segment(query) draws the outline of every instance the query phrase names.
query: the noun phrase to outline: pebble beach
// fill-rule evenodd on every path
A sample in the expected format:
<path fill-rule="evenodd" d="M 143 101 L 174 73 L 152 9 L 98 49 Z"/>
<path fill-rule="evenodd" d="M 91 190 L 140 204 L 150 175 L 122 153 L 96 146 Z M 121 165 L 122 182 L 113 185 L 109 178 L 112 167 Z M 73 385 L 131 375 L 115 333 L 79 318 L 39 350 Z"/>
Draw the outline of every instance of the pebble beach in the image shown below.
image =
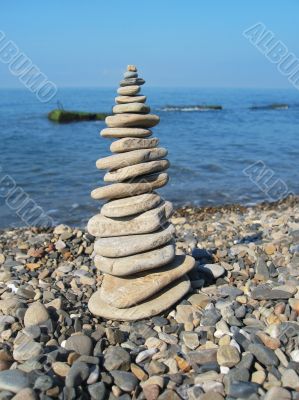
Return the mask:
<path fill-rule="evenodd" d="M 151 318 L 134 322 L 117 322 L 93 316 L 87 308 L 88 299 L 101 285 L 103 276 L 93 265 L 94 238 L 83 229 L 60 225 L 53 229 L 29 228 L 3 229 L 0 235 L 0 399 L 95 399 L 198 400 L 247 399 L 284 400 L 299 399 L 299 352 L 298 348 L 299 318 L 299 218 L 298 197 L 292 196 L 275 203 L 266 203 L 252 207 L 234 206 L 202 208 L 186 207 L 177 209 L 171 219 L 174 226 L 178 254 L 193 255 L 197 264 L 188 274 L 192 286 L 187 295 L 169 310 Z"/>

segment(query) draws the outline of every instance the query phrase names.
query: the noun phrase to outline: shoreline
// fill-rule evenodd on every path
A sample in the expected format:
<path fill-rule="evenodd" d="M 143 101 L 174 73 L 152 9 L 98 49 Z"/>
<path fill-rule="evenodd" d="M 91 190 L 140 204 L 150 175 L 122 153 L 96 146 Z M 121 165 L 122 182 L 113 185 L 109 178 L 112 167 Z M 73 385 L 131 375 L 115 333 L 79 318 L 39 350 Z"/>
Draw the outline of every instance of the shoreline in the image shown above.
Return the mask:
<path fill-rule="evenodd" d="M 101 284 L 102 276 L 95 269 L 91 258 L 94 239 L 83 229 L 59 225 L 53 229 L 31 228 L 8 228 L 0 231 L 0 390 L 21 394 L 24 387 L 31 393 L 31 399 L 45 395 L 49 398 L 78 398 L 121 399 L 193 400 L 250 398 L 254 400 L 275 400 L 297 398 L 299 389 L 299 216 L 298 197 L 291 196 L 275 203 L 265 203 L 250 207 L 235 205 L 199 208 L 186 206 L 176 210 L 171 220 L 176 228 L 175 238 L 178 252 L 191 254 L 197 259 L 197 266 L 189 274 L 192 288 L 188 294 L 169 310 L 157 316 L 141 321 L 132 322 L 110 321 L 92 316 L 87 307 L 88 300 Z"/>

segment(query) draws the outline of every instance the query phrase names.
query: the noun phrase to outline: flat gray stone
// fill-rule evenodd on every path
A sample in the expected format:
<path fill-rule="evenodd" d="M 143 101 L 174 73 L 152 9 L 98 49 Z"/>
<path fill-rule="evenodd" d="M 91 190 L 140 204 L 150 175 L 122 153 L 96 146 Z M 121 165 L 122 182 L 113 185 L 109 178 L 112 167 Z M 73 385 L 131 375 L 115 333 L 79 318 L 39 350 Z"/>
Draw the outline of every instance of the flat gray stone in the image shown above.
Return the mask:
<path fill-rule="evenodd" d="M 169 224 L 167 228 L 162 230 L 158 232 L 148 234 L 138 235 L 134 235 L 118 237 L 102 238 L 96 240 L 94 247 L 95 254 L 101 255 L 101 256 L 114 258 L 115 257 L 123 257 L 136 254 L 145 252 L 154 249 L 158 248 L 168 243 L 173 239 L 175 230 L 173 225 Z"/>
<path fill-rule="evenodd" d="M 115 98 L 115 102 L 118 104 L 134 103 L 137 102 L 143 103 L 146 101 L 147 97 L 143 95 L 139 95 L 137 96 L 118 96 Z"/>
<path fill-rule="evenodd" d="M 141 78 L 129 78 L 122 80 L 120 83 L 120 87 L 124 87 L 128 86 L 137 85 L 139 86 L 144 84 L 145 82 L 145 80 Z"/>
<path fill-rule="evenodd" d="M 161 160 L 149 161 L 145 163 L 142 163 L 122 168 L 108 172 L 104 176 L 104 182 L 122 182 L 141 176 L 164 171 L 169 168 L 169 161 L 164 159 Z"/>
<path fill-rule="evenodd" d="M 124 113 L 106 117 L 105 121 L 107 126 L 112 128 L 119 127 L 132 127 L 145 128 L 149 128 L 153 127 L 159 123 L 160 119 L 157 115 L 149 114 L 139 114 L 127 113 L 129 114 Z"/>
<path fill-rule="evenodd" d="M 138 92 L 139 94 L 140 89 L 141 89 L 139 85 L 133 85 L 131 86 L 127 86 L 121 87 L 117 89 L 117 93 L 121 95 L 127 95 L 125 96 L 136 95 Z"/>
<path fill-rule="evenodd" d="M 38 356 L 42 353 L 42 347 L 40 343 L 34 341 L 33 339 L 26 335 L 21 333 L 18 338 L 17 337 L 14 344 L 13 357 L 14 359 L 18 361 L 25 361 Z"/>
<path fill-rule="evenodd" d="M 154 193 L 146 193 L 139 195 L 130 197 L 111 201 L 104 204 L 101 209 L 101 214 L 112 218 L 119 217 L 123 217 L 137 214 L 143 212 L 147 211 L 157 206 L 161 203 L 161 198 L 158 194 Z"/>
<path fill-rule="evenodd" d="M 110 274 L 116 276 L 125 276 L 137 273 L 141 271 L 151 270 L 151 269 L 160 267 L 169 263 L 174 259 L 175 255 L 175 248 L 174 244 L 168 244 L 160 248 L 152 250 L 147 252 L 124 257 L 116 258 L 110 258 L 96 255 L 94 261 L 96 268 L 104 273 Z"/>
<path fill-rule="evenodd" d="M 150 107 L 147 105 L 143 103 L 135 102 L 131 102 L 133 103 L 129 103 L 116 105 L 113 107 L 113 112 L 114 114 L 131 113 L 135 113 L 148 114 L 150 111 Z"/>
<path fill-rule="evenodd" d="M 138 380 L 133 373 L 125 371 L 120 371 L 114 370 L 116 371 L 111 371 L 111 375 L 113 376 L 114 380 L 114 384 L 115 384 L 122 390 L 126 392 L 131 392 L 135 389 L 138 384 Z"/>
<path fill-rule="evenodd" d="M 96 165 L 98 169 L 106 169 L 113 170 L 137 164 L 155 160 L 165 157 L 167 154 L 167 150 L 164 148 L 151 148 L 149 149 L 145 149 L 135 150 L 123 153 L 117 154 L 102 158 L 96 161 Z"/>
<path fill-rule="evenodd" d="M 138 73 L 133 71 L 125 71 L 123 75 L 125 79 L 132 78 L 136 78 L 138 77 Z"/>
<path fill-rule="evenodd" d="M 113 184 L 99 188 L 94 189 L 91 193 L 91 197 L 96 200 L 103 199 L 118 199 L 141 194 L 153 192 L 153 191 L 166 185 L 169 179 L 168 174 L 166 173 L 157 173 L 159 174 L 148 175 L 137 178 L 132 179 L 130 182 L 118 183 Z"/>
<path fill-rule="evenodd" d="M 158 230 L 163 225 L 173 212 L 173 205 L 169 202 L 164 202 L 157 207 L 136 216 L 131 216 L 114 219 L 105 216 L 101 214 L 98 214 L 92 217 L 88 222 L 87 229 L 90 234 L 97 237 L 112 237 L 130 235 L 149 233 Z"/>
<path fill-rule="evenodd" d="M 110 305 L 119 308 L 129 308 L 144 301 L 148 298 L 154 295 L 172 282 L 180 278 L 191 270 L 195 264 L 195 260 L 189 256 L 182 256 L 178 255 L 172 262 L 160 268 L 149 271 L 139 273 L 129 277 L 118 277 L 110 275 L 105 275 L 103 279 L 100 291 L 102 300 L 106 302 Z"/>
<path fill-rule="evenodd" d="M 153 148 L 157 146 L 159 142 L 159 138 L 151 138 L 147 139 L 141 138 L 133 138 L 127 137 L 129 138 L 123 138 L 113 142 L 110 147 L 111 152 L 116 153 L 121 153 L 134 150 L 147 149 Z"/>
<path fill-rule="evenodd" d="M 219 278 L 220 276 L 224 275 L 225 271 L 225 270 L 221 265 L 217 264 L 205 264 L 203 265 L 199 265 L 198 267 L 198 271 L 203 273 L 206 274 L 210 275 L 215 279 Z"/>
<path fill-rule="evenodd" d="M 94 293 L 89 300 L 88 307 L 91 313 L 97 316 L 108 319 L 113 320 L 135 321 L 141 319 L 147 318 L 160 313 L 168 309 L 185 295 L 190 290 L 190 282 L 188 277 L 186 276 L 174 282 L 155 295 L 151 298 L 140 304 L 126 309 L 120 309 L 109 305 L 102 299 L 100 290 Z"/>
<path fill-rule="evenodd" d="M 141 138 L 150 136 L 152 133 L 152 131 L 148 129 L 138 128 L 106 128 L 102 130 L 101 130 L 100 134 L 102 137 L 111 138 L 123 138 L 132 137 Z"/>
<path fill-rule="evenodd" d="M 17 393 L 22 390 L 22 389 L 30 386 L 30 382 L 29 378 L 26 373 L 23 372 L 17 369 L 14 369 L 10 370 L 0 371 L 0 390 L 7 391 L 14 393 Z"/>

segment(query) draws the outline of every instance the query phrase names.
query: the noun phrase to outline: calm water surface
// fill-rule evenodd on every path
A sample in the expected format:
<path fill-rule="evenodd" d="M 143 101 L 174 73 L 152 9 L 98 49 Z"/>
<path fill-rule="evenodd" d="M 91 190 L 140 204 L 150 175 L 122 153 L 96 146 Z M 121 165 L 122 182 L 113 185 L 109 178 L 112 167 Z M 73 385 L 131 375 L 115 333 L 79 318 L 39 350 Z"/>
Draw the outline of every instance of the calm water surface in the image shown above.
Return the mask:
<path fill-rule="evenodd" d="M 269 199 L 268 195 L 250 180 L 242 171 L 255 162 L 260 160 L 274 173 L 272 180 L 278 179 L 284 182 L 290 192 L 299 193 L 299 92 L 292 90 L 167 89 L 144 87 L 143 91 L 148 97 L 147 103 L 151 105 L 152 111 L 161 116 L 161 122 L 154 130 L 162 145 L 169 149 L 171 182 L 160 193 L 176 204 L 215 205 L 230 203 L 249 204 Z M 110 112 L 115 96 L 115 89 L 59 89 L 58 95 L 51 103 L 41 104 L 34 95 L 24 90 L 0 90 L 0 166 L 2 170 L 0 178 L 8 173 L 22 189 L 58 223 L 65 223 L 73 225 L 84 225 L 100 204 L 90 199 L 90 191 L 101 183 L 103 173 L 94 168 L 96 159 L 108 155 L 110 140 L 101 138 L 98 133 L 104 126 L 103 122 L 84 122 L 61 125 L 50 122 L 46 116 L 48 111 L 56 107 L 57 98 L 66 109 Z M 0 227 L 24 225 L 15 212 L 6 205 L 6 199 L 2 196 L 0 200 Z M 190 106 L 171 112 L 168 105 L 194 106 L 199 104 L 218 104 L 224 106 L 222 111 L 193 111 Z M 288 103 L 289 109 L 252 111 L 248 108 L 253 105 L 265 105 L 272 103 Z"/>

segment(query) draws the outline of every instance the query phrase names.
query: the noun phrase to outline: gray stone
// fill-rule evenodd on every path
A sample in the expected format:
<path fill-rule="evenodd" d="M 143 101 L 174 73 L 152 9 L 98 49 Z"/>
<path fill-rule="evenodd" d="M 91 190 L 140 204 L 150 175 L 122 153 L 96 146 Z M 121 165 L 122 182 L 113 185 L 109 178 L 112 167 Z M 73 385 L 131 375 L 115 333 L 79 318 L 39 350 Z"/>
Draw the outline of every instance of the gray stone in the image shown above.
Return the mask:
<path fill-rule="evenodd" d="M 154 137 L 155 138 L 136 138 L 128 137 L 126 138 L 122 138 L 113 142 L 110 147 L 110 151 L 116 153 L 121 153 L 136 150 L 153 148 L 157 146 L 159 142 L 159 139 Z"/>
<path fill-rule="evenodd" d="M 132 78 L 136 78 L 138 77 L 138 73 L 133 71 L 126 71 L 125 73 L 124 71 L 124 75 L 123 73 L 125 79 Z"/>
<path fill-rule="evenodd" d="M 113 184 L 95 189 L 91 192 L 91 197 L 96 200 L 105 199 L 109 200 L 112 199 L 118 199 L 141 194 L 151 192 L 166 185 L 169 178 L 167 173 L 157 173 L 159 174 L 148 175 L 132 179 L 130 182 L 118 183 Z"/>
<path fill-rule="evenodd" d="M 239 363 L 240 359 L 240 355 L 238 351 L 234 346 L 228 345 L 222 345 L 224 346 L 220 346 L 217 352 L 217 361 L 219 365 L 231 368 L 232 367 Z"/>
<path fill-rule="evenodd" d="M 96 163 L 97 168 L 102 169 L 116 170 L 117 169 L 129 166 L 159 159 L 165 157 L 167 154 L 167 150 L 163 148 L 151 148 L 149 149 L 145 149 L 135 150 L 127 152 L 116 154 L 99 159 Z"/>
<path fill-rule="evenodd" d="M 263 257 L 258 257 L 256 263 L 256 274 L 259 279 L 268 280 L 269 278 L 270 277 L 268 268 L 265 261 Z"/>
<path fill-rule="evenodd" d="M 134 85 L 142 85 L 146 82 L 141 78 L 129 78 L 122 80 L 120 83 L 120 87 L 124 87 Z"/>
<path fill-rule="evenodd" d="M 19 339 L 18 344 L 14 349 L 13 354 L 14 359 L 18 361 L 24 361 L 39 356 L 42 352 L 42 348 L 41 344 L 34 341 L 29 337 L 25 335 L 21 335 L 23 336 Z"/>
<path fill-rule="evenodd" d="M 134 178 L 142 176 L 149 174 L 165 171 L 170 165 L 168 160 L 161 160 L 151 161 L 130 166 L 126 167 L 120 168 L 116 170 L 108 172 L 104 175 L 104 182 L 123 182 L 128 180 Z"/>
<path fill-rule="evenodd" d="M 187 273 L 194 267 L 195 261 L 191 256 L 181 256 L 177 255 L 173 261 L 169 264 L 153 271 L 142 272 L 135 275 L 133 280 L 132 277 L 117 277 L 110 275 L 105 275 L 103 279 L 100 291 L 102 300 L 114 307 L 121 308 L 128 308 L 140 303 L 146 299 L 154 295 L 172 282 L 177 280 Z"/>
<path fill-rule="evenodd" d="M 75 362 L 71 367 L 66 377 L 65 381 L 65 385 L 68 387 L 75 387 L 80 385 L 87 380 L 87 379 L 89 375 L 89 369 L 87 364 L 82 362 Z"/>
<path fill-rule="evenodd" d="M 252 395 L 257 393 L 260 386 L 260 385 L 251 382 L 235 381 L 229 386 L 228 395 L 235 398 L 247 399 L 248 398 Z"/>
<path fill-rule="evenodd" d="M 120 347 L 108 347 L 104 355 L 104 367 L 109 371 L 116 370 L 120 370 L 129 371 L 130 367 L 131 360 L 130 355 L 126 350 Z"/>
<path fill-rule="evenodd" d="M 137 95 L 139 96 L 118 96 L 115 98 L 115 102 L 118 104 L 134 103 L 137 102 L 144 103 L 146 100 L 146 96 L 142 95 Z"/>
<path fill-rule="evenodd" d="M 162 226 L 171 215 L 173 211 L 173 205 L 169 202 L 163 202 L 157 206 L 157 207 L 136 216 L 130 216 L 113 219 L 100 214 L 94 216 L 88 221 L 87 229 L 90 234 L 97 237 L 116 237 L 129 235 L 144 234 L 156 231 Z"/>
<path fill-rule="evenodd" d="M 127 86 L 121 87 L 117 89 L 117 93 L 120 95 L 130 96 L 135 95 L 140 92 L 141 89 L 139 85 L 129 85 L 131 86 Z"/>
<path fill-rule="evenodd" d="M 158 194 L 154 193 L 146 193 L 144 194 L 130 197 L 111 201 L 103 205 L 101 209 L 101 214 L 107 217 L 114 218 L 124 217 L 141 213 L 149 210 L 153 208 L 158 206 L 161 202 L 161 198 Z"/>
<path fill-rule="evenodd" d="M 248 346 L 248 351 L 251 352 L 260 363 L 266 366 L 276 366 L 280 363 L 274 351 L 260 344 L 253 344 L 253 343 Z"/>
<path fill-rule="evenodd" d="M 13 393 L 17 393 L 24 388 L 29 387 L 30 385 L 30 380 L 27 374 L 17 369 L 12 369 L 14 370 L 10 370 L 2 371 L 0 373 L 0 390 L 7 391 L 9 391 Z"/>
<path fill-rule="evenodd" d="M 266 394 L 264 398 L 264 400 L 291 400 L 291 393 L 287 390 L 285 388 L 279 387 L 271 387 Z"/>
<path fill-rule="evenodd" d="M 120 309 L 107 304 L 101 297 L 101 291 L 99 290 L 92 295 L 89 301 L 88 305 L 90 312 L 97 316 L 100 316 L 107 319 L 116 320 L 132 321 L 152 317 L 150 316 L 156 315 L 169 308 L 174 304 L 188 292 L 190 288 L 190 282 L 187 276 L 184 277 L 174 282 L 152 297 L 143 302 L 138 305 L 124 309 Z"/>
<path fill-rule="evenodd" d="M 88 386 L 88 391 L 91 396 L 92 399 L 95 400 L 104 400 L 106 396 L 106 387 L 104 382 L 98 382 L 94 384 Z"/>
<path fill-rule="evenodd" d="M 138 383 L 138 379 L 130 372 L 124 371 L 120 371 L 114 370 L 116 371 L 111 371 L 111 375 L 112 375 L 114 379 L 114 383 L 122 390 L 126 392 L 131 392 L 134 390 Z"/>
<path fill-rule="evenodd" d="M 75 352 L 81 355 L 90 355 L 92 354 L 93 346 L 91 338 L 85 335 L 80 334 L 78 335 L 74 335 L 70 337 L 66 340 L 65 347 L 66 350 L 76 351 Z"/>
<path fill-rule="evenodd" d="M 150 107 L 143 103 L 135 102 L 131 102 L 133 103 L 121 104 L 115 105 L 113 108 L 113 112 L 114 114 L 131 113 L 137 113 L 146 114 L 150 112 Z"/>
<path fill-rule="evenodd" d="M 94 249 L 95 253 L 101 255 L 105 257 L 122 257 L 136 254 L 151 250 L 162 246 L 168 243 L 173 239 L 174 231 L 174 227 L 170 224 L 166 229 L 153 233 L 141 235 L 134 235 L 126 236 L 115 238 L 104 238 L 98 239 L 95 243 Z"/>
<path fill-rule="evenodd" d="M 141 114 L 126 113 L 122 114 L 118 114 L 111 116 L 106 117 L 105 121 L 107 126 L 111 128 L 115 128 L 119 127 L 122 128 L 127 127 L 150 128 L 155 126 L 159 123 L 160 119 L 157 115 L 149 114 Z"/>
<path fill-rule="evenodd" d="M 39 302 L 35 302 L 30 305 L 25 314 L 24 319 L 24 323 L 25 327 L 27 327 L 33 325 L 43 325 L 47 322 L 50 317 L 47 309 L 43 304 Z"/>
<path fill-rule="evenodd" d="M 174 259 L 175 255 L 175 248 L 174 244 L 168 244 L 164 246 L 144 253 L 142 253 L 133 255 L 125 257 L 115 258 L 104 257 L 96 254 L 94 261 L 96 268 L 102 272 L 116 276 L 125 276 L 152 269 L 160 267 L 169 263 Z"/>
<path fill-rule="evenodd" d="M 152 134 L 151 130 L 147 129 L 139 128 L 104 128 L 100 133 L 102 137 L 111 138 L 126 138 L 130 137 L 135 138 L 142 138 L 150 136 Z"/>
<path fill-rule="evenodd" d="M 225 271 L 225 270 L 221 265 L 217 264 L 205 264 L 203 265 L 199 265 L 198 267 L 198 271 L 213 277 L 215 279 L 219 278 L 220 276 L 224 275 Z"/>

